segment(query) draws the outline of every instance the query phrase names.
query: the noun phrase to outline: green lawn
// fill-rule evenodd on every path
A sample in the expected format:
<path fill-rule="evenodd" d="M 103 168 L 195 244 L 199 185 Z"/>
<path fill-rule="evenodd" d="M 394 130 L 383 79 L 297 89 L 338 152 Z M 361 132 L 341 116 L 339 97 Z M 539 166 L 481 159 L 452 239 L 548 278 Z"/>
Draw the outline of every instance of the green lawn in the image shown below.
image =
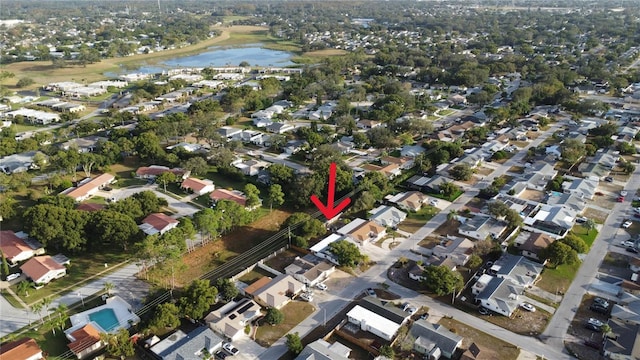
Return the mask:
<path fill-rule="evenodd" d="M 434 197 L 446 200 L 452 202 L 456 199 L 463 194 L 464 191 L 460 190 L 458 190 L 450 196 L 446 196 L 442 194 L 438 193 L 430 193 L 429 195 Z"/>
<path fill-rule="evenodd" d="M 449 109 L 443 109 L 445 110 L 440 110 L 438 113 L 438 115 L 442 116 L 446 116 L 451 114 L 455 112 L 455 110 Z"/>
<path fill-rule="evenodd" d="M 216 171 L 210 171 L 206 174 L 205 178 L 212 180 L 217 188 L 232 189 L 236 189 L 242 191 L 247 182 L 246 178 L 243 177 L 241 181 L 221 174 Z"/>
<path fill-rule="evenodd" d="M 598 232 L 595 228 L 589 231 L 585 226 L 581 225 L 575 225 L 570 232 L 577 236 L 583 239 L 585 242 L 589 247 L 590 248 L 595 240 L 598 234 Z"/>
<path fill-rule="evenodd" d="M 26 132 L 27 131 L 31 131 L 39 129 L 42 129 L 42 127 L 33 125 L 23 124 L 13 124 L 13 128 L 14 128 L 16 133 Z"/>
<path fill-rule="evenodd" d="M 281 310 L 285 316 L 283 323 L 273 326 L 269 325 L 262 321 L 261 321 L 256 333 L 256 342 L 263 346 L 268 347 L 274 343 L 288 332 L 299 323 L 310 315 L 314 310 L 314 306 L 307 302 L 293 301 L 285 305 Z"/>
<path fill-rule="evenodd" d="M 547 291 L 555 294 L 558 291 L 563 292 L 567 290 L 576 274 L 580 266 L 580 263 L 572 265 L 560 265 L 555 268 L 545 268 L 540 280 L 537 284 L 537 286 Z"/>

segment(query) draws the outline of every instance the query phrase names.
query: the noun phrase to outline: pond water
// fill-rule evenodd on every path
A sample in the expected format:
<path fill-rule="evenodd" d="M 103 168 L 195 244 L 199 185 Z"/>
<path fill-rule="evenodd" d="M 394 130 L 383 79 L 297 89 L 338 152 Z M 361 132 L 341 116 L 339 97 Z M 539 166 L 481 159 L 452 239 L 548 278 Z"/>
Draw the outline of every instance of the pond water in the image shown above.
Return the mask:
<path fill-rule="evenodd" d="M 252 66 L 270 66 L 283 67 L 295 64 L 291 60 L 292 54 L 288 52 L 266 49 L 261 47 L 261 44 L 250 44 L 242 46 L 224 47 L 217 46 L 208 48 L 203 52 L 193 55 L 182 56 L 161 60 L 159 63 L 149 64 L 142 62 L 137 66 L 132 66 L 122 67 L 118 74 L 130 72 L 145 73 L 158 73 L 170 68 L 189 67 L 203 67 L 212 66 L 216 67 L 225 66 L 238 66 L 241 62 L 246 61 Z M 105 74 L 108 75 L 118 75 L 115 73 Z"/>

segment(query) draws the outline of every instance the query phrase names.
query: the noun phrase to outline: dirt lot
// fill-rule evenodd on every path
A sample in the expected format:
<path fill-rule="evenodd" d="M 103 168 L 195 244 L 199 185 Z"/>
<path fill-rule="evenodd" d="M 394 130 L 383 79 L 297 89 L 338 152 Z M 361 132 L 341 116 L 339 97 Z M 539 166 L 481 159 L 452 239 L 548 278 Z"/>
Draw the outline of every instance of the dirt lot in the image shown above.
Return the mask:
<path fill-rule="evenodd" d="M 489 168 L 483 167 L 477 167 L 475 171 L 477 175 L 484 176 L 490 175 L 494 170 Z"/>
<path fill-rule="evenodd" d="M 256 342 L 262 346 L 267 347 L 271 346 L 276 341 L 308 316 L 315 310 L 313 305 L 307 302 L 294 300 L 285 305 L 281 310 L 284 314 L 284 321 L 280 324 L 273 326 L 259 320 L 260 324 L 256 332 Z"/>
<path fill-rule="evenodd" d="M 260 243 L 270 235 L 278 230 L 278 224 L 282 224 L 291 213 L 279 210 L 275 210 L 247 226 L 238 229 L 229 234 L 194 251 L 184 256 L 183 260 L 186 266 L 185 270 L 176 275 L 176 286 L 181 286 L 188 283 L 192 280 L 198 278 L 203 274 L 213 269 L 225 261 L 251 248 Z"/>
<path fill-rule="evenodd" d="M 606 220 L 606 218 L 609 214 L 605 212 L 601 211 L 588 207 L 587 207 L 583 215 L 588 218 L 592 219 L 597 222 L 602 223 Z"/>
<path fill-rule="evenodd" d="M 270 267 L 283 273 L 285 272 L 285 268 L 289 265 L 292 264 L 296 257 L 303 257 L 305 254 L 296 251 L 289 249 L 270 259 L 265 263 Z"/>
<path fill-rule="evenodd" d="M 504 360 L 517 359 L 520 352 L 517 347 L 492 336 L 477 329 L 452 319 L 446 318 L 442 318 L 439 323 L 451 330 L 455 330 L 455 333 L 463 337 L 462 347 L 466 349 L 473 343 L 485 348 L 483 351 L 483 355 L 486 352 L 487 359 L 491 358 Z"/>
<path fill-rule="evenodd" d="M 545 197 L 545 193 L 541 191 L 529 189 L 526 189 L 521 196 L 521 198 L 525 199 L 539 202 L 543 200 Z"/>
<path fill-rule="evenodd" d="M 456 220 L 450 220 L 452 221 L 447 221 L 438 227 L 434 232 L 442 236 L 452 235 L 453 236 L 459 236 L 458 230 L 460 225 L 460 223 Z"/>
<path fill-rule="evenodd" d="M 429 236 L 419 242 L 419 246 L 429 249 L 433 249 L 436 246 L 440 244 L 441 240 L 438 238 Z"/>

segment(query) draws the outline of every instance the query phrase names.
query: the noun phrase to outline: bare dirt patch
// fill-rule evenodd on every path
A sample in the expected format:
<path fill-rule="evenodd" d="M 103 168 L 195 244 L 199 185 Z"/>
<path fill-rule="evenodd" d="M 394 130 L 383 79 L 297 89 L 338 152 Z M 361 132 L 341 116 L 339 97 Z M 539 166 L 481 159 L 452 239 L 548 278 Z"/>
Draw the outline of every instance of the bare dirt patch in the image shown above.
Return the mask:
<path fill-rule="evenodd" d="M 278 226 L 283 223 L 290 214 L 289 212 L 278 210 L 273 211 L 247 226 L 242 227 L 223 237 L 202 247 L 198 248 L 194 251 L 184 256 L 183 261 L 186 266 L 185 270 L 176 275 L 176 286 L 180 287 L 188 283 L 220 265 L 222 263 L 235 256 L 248 250 L 262 242 L 279 229 Z"/>
<path fill-rule="evenodd" d="M 313 305 L 307 302 L 293 301 L 284 306 L 281 310 L 284 314 L 284 321 L 280 324 L 273 326 L 260 321 L 260 325 L 256 332 L 256 342 L 262 346 L 269 347 L 308 316 L 315 310 Z"/>
<path fill-rule="evenodd" d="M 434 232 L 442 236 L 446 236 L 448 235 L 455 236 L 459 236 L 458 230 L 460 225 L 461 224 L 457 221 L 453 220 L 454 221 L 447 221 L 438 227 Z"/>
<path fill-rule="evenodd" d="M 463 337 L 462 347 L 466 349 L 473 343 L 477 344 L 484 347 L 489 351 L 493 352 L 495 356 L 488 356 L 487 358 L 510 360 L 511 359 L 516 360 L 520 352 L 517 346 L 512 345 L 477 329 L 452 319 L 446 318 L 442 318 L 439 323 Z"/>
<path fill-rule="evenodd" d="M 268 266 L 283 273 L 285 272 L 285 268 L 289 265 L 294 261 L 296 257 L 303 257 L 305 254 L 289 249 L 268 260 L 266 263 Z"/>
<path fill-rule="evenodd" d="M 587 207 L 583 213 L 585 217 L 592 219 L 597 222 L 605 222 L 607 215 L 608 217 L 608 213 L 589 207 Z"/>
<path fill-rule="evenodd" d="M 429 249 L 431 249 L 440 244 L 441 240 L 438 238 L 429 236 L 424 239 L 417 244 L 420 246 Z"/>
<path fill-rule="evenodd" d="M 477 175 L 486 176 L 490 175 L 494 170 L 489 168 L 483 167 L 479 167 L 475 169 Z"/>
<path fill-rule="evenodd" d="M 529 189 L 526 189 L 521 196 L 524 199 L 530 200 L 538 202 L 542 201 L 545 197 L 545 193 L 541 191 Z"/>
<path fill-rule="evenodd" d="M 348 52 L 344 50 L 338 49 L 322 49 L 324 50 L 320 50 L 303 53 L 302 56 L 314 57 L 318 57 L 335 56 L 347 54 Z"/>

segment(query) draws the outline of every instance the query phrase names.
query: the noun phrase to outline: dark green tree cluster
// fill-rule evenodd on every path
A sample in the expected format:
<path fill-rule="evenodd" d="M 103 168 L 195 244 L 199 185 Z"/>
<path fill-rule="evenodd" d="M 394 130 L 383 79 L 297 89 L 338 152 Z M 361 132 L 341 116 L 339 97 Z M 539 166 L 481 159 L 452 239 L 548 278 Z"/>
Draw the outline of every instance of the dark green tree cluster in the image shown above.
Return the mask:
<path fill-rule="evenodd" d="M 447 295 L 462 289 L 464 282 L 462 276 L 457 272 L 451 270 L 445 266 L 427 266 L 424 270 L 425 281 L 423 282 L 428 290 L 439 296 Z"/>
<path fill-rule="evenodd" d="M 309 214 L 301 212 L 297 212 L 288 217 L 284 223 L 282 228 L 294 228 L 290 235 L 294 245 L 307 248 L 309 239 L 317 238 L 327 233 L 327 229 L 323 223 L 319 220 L 311 217 Z"/>
<path fill-rule="evenodd" d="M 345 240 L 340 240 L 329 244 L 329 251 L 335 255 L 340 265 L 348 267 L 355 267 L 367 259 L 360 251 L 357 245 L 352 242 Z"/>

